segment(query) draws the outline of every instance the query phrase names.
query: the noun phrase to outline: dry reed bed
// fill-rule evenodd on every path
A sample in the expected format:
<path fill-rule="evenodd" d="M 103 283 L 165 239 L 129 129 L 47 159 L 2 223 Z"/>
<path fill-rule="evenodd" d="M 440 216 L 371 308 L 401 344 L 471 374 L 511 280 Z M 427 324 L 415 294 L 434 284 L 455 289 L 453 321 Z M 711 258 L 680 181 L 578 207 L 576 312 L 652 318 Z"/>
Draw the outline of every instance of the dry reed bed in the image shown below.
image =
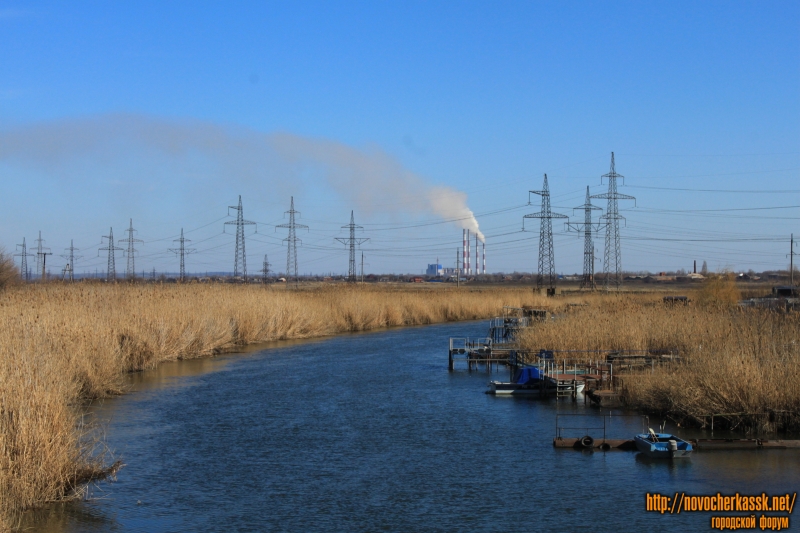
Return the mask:
<path fill-rule="evenodd" d="M 151 368 L 163 361 L 204 356 L 247 344 L 274 340 L 305 338 L 381 328 L 484 318 L 498 314 L 502 306 L 538 303 L 529 289 L 477 289 L 446 287 L 325 287 L 296 291 L 275 287 L 223 285 L 110 285 L 81 283 L 73 285 L 17 285 L 0 294 L 0 318 L 2 341 L 0 345 L 0 520 L 15 511 L 66 498 L 81 480 L 102 470 L 91 459 L 90 441 L 82 437 L 81 401 L 123 392 L 123 373 Z"/>
<path fill-rule="evenodd" d="M 762 431 L 800 431 L 800 316 L 755 309 L 740 310 L 725 298 L 716 302 L 696 293 L 692 299 L 706 303 L 687 306 L 665 306 L 658 297 L 628 296 L 590 297 L 591 303 L 588 307 L 566 309 L 563 318 L 532 328 L 523 340 L 527 349 L 582 350 L 610 351 L 623 349 L 640 351 L 678 349 L 683 361 L 623 378 L 625 398 L 631 407 L 668 416 L 680 422 L 702 424 L 709 415 L 728 414 L 718 421 L 731 426 Z M 585 359 L 598 359 L 596 354 L 586 354 Z"/>

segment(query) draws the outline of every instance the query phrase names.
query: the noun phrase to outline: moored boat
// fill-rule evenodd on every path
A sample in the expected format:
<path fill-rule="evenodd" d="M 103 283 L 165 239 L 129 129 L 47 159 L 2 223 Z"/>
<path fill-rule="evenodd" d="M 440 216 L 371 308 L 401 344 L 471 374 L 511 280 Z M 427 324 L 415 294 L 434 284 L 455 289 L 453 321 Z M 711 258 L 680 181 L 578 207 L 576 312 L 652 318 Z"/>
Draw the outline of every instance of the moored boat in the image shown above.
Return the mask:
<path fill-rule="evenodd" d="M 567 375 L 550 375 L 535 367 L 527 367 L 517 370 L 511 382 L 490 381 L 487 393 L 497 395 L 512 395 L 516 396 L 535 395 L 558 395 L 571 394 L 572 392 L 581 393 L 584 389 L 585 384 L 581 376 Z"/>
<path fill-rule="evenodd" d="M 638 450 L 649 457 L 665 459 L 681 458 L 690 456 L 693 450 L 692 445 L 688 442 L 672 434 L 660 433 L 655 433 L 651 428 L 648 433 L 637 434 L 634 439 Z"/>
<path fill-rule="evenodd" d="M 509 382 L 493 381 L 489 381 L 489 389 L 488 393 L 498 395 L 530 395 L 541 394 L 544 388 L 555 388 L 544 380 L 538 368 L 531 367 L 529 368 L 522 368 L 517 371 L 513 380 Z"/>

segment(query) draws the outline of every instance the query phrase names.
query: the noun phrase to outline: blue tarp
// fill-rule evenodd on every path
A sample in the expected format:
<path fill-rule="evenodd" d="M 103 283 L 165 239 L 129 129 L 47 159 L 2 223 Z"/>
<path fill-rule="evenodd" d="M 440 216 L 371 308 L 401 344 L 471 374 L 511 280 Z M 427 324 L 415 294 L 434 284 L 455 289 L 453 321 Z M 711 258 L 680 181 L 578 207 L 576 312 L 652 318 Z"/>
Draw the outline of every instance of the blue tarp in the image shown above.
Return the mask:
<path fill-rule="evenodd" d="M 516 378 L 516 384 L 526 384 L 530 382 L 534 382 L 540 379 L 540 373 L 538 368 L 523 368 L 518 371 Z"/>

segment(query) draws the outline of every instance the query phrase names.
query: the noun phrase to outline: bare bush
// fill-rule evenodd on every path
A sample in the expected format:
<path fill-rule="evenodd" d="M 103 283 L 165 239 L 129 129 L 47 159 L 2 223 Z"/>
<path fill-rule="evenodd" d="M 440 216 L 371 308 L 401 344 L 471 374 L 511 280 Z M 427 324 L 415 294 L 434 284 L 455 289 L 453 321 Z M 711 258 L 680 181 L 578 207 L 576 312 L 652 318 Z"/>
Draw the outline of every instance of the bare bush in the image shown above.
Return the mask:
<path fill-rule="evenodd" d="M 20 280 L 19 270 L 14 263 L 12 256 L 0 248 L 0 290 Z"/>

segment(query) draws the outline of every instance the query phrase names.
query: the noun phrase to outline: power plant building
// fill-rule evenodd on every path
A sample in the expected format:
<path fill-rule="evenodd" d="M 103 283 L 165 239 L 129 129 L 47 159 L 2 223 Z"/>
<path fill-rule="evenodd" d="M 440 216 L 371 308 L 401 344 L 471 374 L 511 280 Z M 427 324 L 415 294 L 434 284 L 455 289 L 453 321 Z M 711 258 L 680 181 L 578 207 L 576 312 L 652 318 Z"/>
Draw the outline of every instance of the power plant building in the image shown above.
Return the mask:
<path fill-rule="evenodd" d="M 443 275 L 443 266 L 440 264 L 427 264 L 426 276 L 439 276 Z"/>

